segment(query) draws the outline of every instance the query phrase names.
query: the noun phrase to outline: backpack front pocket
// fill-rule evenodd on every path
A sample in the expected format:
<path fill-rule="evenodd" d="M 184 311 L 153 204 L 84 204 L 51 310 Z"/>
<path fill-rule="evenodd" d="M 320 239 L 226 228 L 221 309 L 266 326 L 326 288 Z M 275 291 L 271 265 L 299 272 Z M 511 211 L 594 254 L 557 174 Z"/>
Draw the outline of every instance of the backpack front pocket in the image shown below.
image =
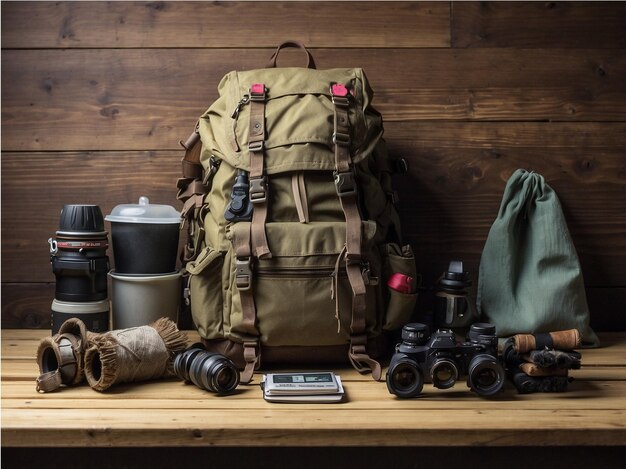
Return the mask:
<path fill-rule="evenodd" d="M 262 343 L 273 346 L 286 345 L 314 345 L 319 346 L 345 344 L 349 339 L 349 331 L 351 315 L 351 291 L 345 271 L 336 273 L 331 267 L 318 269 L 258 269 L 257 274 L 255 300 L 257 307 L 257 318 Z M 334 275 L 339 275 L 338 282 L 334 281 Z"/>
<path fill-rule="evenodd" d="M 335 222 L 305 223 L 268 223 L 266 227 L 273 258 L 258 260 L 254 264 L 252 289 L 256 311 L 256 323 L 262 344 L 269 346 L 312 346 L 341 345 L 349 342 L 352 317 L 352 290 L 346 273 L 343 252 L 345 241 L 345 223 Z M 379 314 L 380 296 L 378 287 L 367 287 L 366 292 L 367 309 L 365 315 L 367 336 L 374 336 L 381 327 Z M 243 323 L 240 295 L 233 294 L 230 334 L 234 340 L 241 341 L 245 335 L 239 325 Z M 375 232 L 375 224 L 366 221 L 363 225 L 364 240 L 367 247 Z M 232 278 L 230 283 L 233 293 L 237 292 L 236 280 Z M 231 272 L 235 272 L 234 258 L 231 262 Z M 233 229 L 233 235 L 237 237 L 237 229 Z"/>

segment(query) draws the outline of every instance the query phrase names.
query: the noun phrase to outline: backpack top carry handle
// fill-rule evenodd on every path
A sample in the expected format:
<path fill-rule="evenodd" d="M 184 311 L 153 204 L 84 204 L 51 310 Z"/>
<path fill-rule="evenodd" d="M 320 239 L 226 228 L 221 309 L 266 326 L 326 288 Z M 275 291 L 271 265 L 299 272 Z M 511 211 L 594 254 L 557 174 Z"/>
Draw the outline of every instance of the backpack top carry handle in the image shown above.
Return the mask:
<path fill-rule="evenodd" d="M 279 54 L 282 49 L 289 47 L 298 48 L 304 51 L 307 55 L 307 63 L 306 68 L 312 69 L 316 69 L 316 65 L 314 60 L 311 54 L 304 44 L 298 41 L 286 41 L 279 46 L 271 57 L 265 68 L 276 68 L 277 66 L 276 62 Z"/>

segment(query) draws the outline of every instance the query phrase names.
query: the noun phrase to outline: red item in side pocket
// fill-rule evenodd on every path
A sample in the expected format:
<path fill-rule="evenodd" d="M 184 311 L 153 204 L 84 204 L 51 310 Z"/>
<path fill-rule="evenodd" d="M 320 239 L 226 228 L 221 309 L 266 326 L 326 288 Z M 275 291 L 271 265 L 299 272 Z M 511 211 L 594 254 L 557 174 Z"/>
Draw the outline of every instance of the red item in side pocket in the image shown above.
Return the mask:
<path fill-rule="evenodd" d="M 401 273 L 393 273 L 387 282 L 387 286 L 392 289 L 402 293 L 409 294 L 415 293 L 415 283 L 414 278 L 408 276 Z"/>

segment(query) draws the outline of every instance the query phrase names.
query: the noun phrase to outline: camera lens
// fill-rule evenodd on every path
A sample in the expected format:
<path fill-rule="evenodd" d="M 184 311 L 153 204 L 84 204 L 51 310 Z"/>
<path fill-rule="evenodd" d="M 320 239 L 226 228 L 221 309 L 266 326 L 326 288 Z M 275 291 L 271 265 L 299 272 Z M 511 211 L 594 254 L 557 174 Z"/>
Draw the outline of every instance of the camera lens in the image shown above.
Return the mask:
<path fill-rule="evenodd" d="M 223 367 L 218 370 L 214 376 L 214 389 L 227 390 L 225 391 L 215 391 L 218 392 L 229 392 L 233 390 L 237 385 L 239 381 L 239 378 L 237 370 L 234 370 L 228 367 Z"/>
<path fill-rule="evenodd" d="M 233 362 L 225 356 L 203 350 L 200 345 L 194 345 L 183 353 L 177 356 L 174 362 L 174 371 L 177 377 L 186 381 L 190 381 L 202 389 L 220 394 L 226 394 L 231 392 L 236 388 L 239 383 L 239 373 Z"/>
<path fill-rule="evenodd" d="M 195 357 L 203 350 L 199 344 L 196 344 L 191 347 L 182 353 L 176 356 L 174 363 L 174 372 L 178 378 L 188 382 L 191 381 L 189 373 L 190 371 L 191 365 Z"/>
<path fill-rule="evenodd" d="M 448 389 L 454 385 L 458 377 L 458 369 L 455 363 L 451 360 L 447 358 L 438 358 L 431 367 L 430 372 L 432 382 L 434 386 L 440 389 Z"/>
<path fill-rule="evenodd" d="M 228 393 L 235 389 L 239 381 L 239 375 L 238 371 L 229 359 L 221 355 L 207 352 L 197 358 L 198 367 L 195 376 L 202 383 L 200 387 L 210 391 L 222 394 Z"/>
<path fill-rule="evenodd" d="M 468 371 L 468 384 L 470 388 L 478 394 L 484 396 L 491 396 L 498 392 L 502 389 L 504 382 L 504 371 L 495 357 L 489 355 L 484 354 L 476 356 L 471 360 Z"/>
<path fill-rule="evenodd" d="M 422 390 L 424 381 L 421 372 L 414 362 L 407 357 L 391 363 L 390 367 L 387 374 L 387 386 L 390 393 L 402 398 L 414 397 L 420 394 Z"/>

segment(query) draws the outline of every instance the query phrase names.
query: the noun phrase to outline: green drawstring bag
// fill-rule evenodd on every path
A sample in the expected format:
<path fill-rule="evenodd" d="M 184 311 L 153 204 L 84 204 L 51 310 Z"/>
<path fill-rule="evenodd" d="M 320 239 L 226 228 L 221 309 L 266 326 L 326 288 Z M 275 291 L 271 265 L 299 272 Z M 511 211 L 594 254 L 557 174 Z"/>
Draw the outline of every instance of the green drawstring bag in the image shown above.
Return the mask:
<path fill-rule="evenodd" d="M 558 331 L 576 328 L 581 333 L 583 346 L 599 346 L 599 340 L 589 324 L 590 318 L 579 260 L 567 227 L 557 195 L 539 174 L 518 169 L 510 178 L 506 186 L 498 215 L 491 228 L 481 257 L 477 297 L 477 308 L 483 319 L 495 325 L 499 336 L 504 337 L 520 333 L 532 333 Z"/>

